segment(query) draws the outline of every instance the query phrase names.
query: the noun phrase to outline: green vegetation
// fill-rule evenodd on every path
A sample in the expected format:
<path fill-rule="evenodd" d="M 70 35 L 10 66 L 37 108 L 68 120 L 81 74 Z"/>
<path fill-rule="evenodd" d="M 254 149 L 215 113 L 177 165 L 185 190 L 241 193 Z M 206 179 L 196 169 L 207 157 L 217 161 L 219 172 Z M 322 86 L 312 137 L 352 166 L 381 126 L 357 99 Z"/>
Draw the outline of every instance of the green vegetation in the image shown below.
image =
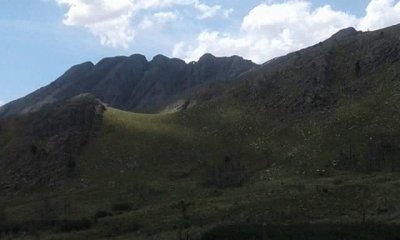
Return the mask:
<path fill-rule="evenodd" d="M 100 239 L 146 239 L 152 237 L 168 239 L 189 236 L 193 239 L 200 238 L 206 230 L 220 224 L 250 223 L 255 224 L 290 224 L 314 222 L 344 222 L 355 223 L 370 222 L 397 223 L 399 191 L 400 175 L 390 170 L 373 171 L 362 168 L 344 169 L 334 164 L 348 148 L 347 139 L 354 144 L 352 150 L 357 157 L 362 157 L 364 138 L 354 135 L 367 129 L 372 133 L 374 138 L 388 134 L 386 126 L 392 124 L 385 113 L 392 109 L 376 107 L 380 113 L 370 117 L 361 109 L 369 109 L 369 100 L 341 107 L 324 120 L 317 120 L 318 116 L 311 115 L 309 118 L 282 122 L 260 115 L 249 114 L 257 108 L 231 104 L 227 95 L 217 106 L 204 106 L 176 114 L 147 115 L 124 112 L 110 108 L 106 111 L 100 133 L 93 137 L 76 163 L 74 176 L 62 188 L 54 189 L 43 186 L 36 192 L 23 192 L 3 198 L 9 222 L 27 225 L 26 220 L 37 221 L 34 226 L 49 218 L 54 219 L 55 225 L 39 229 L 44 239 L 84 239 L 88 236 Z M 239 175 L 241 183 L 230 186 L 204 184 L 215 171 L 227 172 L 227 155 L 231 163 L 240 163 Z"/>
<path fill-rule="evenodd" d="M 211 230 L 203 235 L 202 240 L 248 240 L 252 239 L 261 240 L 318 240 L 322 239 L 327 240 L 348 239 L 355 240 L 396 240 L 400 234 L 398 225 L 393 225 L 365 224 L 367 225 L 353 224 L 342 225 L 336 224 L 326 224 L 306 225 L 302 225 L 294 225 L 286 226 L 272 225 L 268 226 L 246 225 L 235 225 L 220 227 Z"/>

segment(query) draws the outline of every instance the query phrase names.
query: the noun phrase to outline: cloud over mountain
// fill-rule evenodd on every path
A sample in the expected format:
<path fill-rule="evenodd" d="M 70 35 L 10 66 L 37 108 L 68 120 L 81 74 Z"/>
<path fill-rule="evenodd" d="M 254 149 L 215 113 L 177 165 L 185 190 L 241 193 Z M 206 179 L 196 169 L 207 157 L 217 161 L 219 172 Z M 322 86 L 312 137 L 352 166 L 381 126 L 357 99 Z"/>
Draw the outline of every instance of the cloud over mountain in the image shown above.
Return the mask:
<path fill-rule="evenodd" d="M 164 37 L 170 39 L 169 51 L 172 56 L 182 58 L 188 61 L 195 60 L 208 51 L 216 55 L 239 55 L 260 63 L 277 56 L 314 44 L 327 38 L 340 29 L 352 26 L 360 30 L 373 30 L 395 24 L 400 22 L 400 0 L 371 0 L 366 8 L 365 16 L 359 17 L 346 12 L 334 9 L 329 5 L 317 7 L 312 4 L 310 0 L 267 1 L 259 4 L 252 9 L 241 19 L 239 24 L 231 24 L 228 28 L 215 27 L 219 22 L 210 19 L 215 17 L 228 18 L 234 10 L 228 4 L 210 4 L 204 0 L 55 0 L 61 5 L 67 7 L 63 23 L 69 26 L 82 27 L 98 37 L 103 45 L 115 48 L 123 48 L 128 49 L 137 44 L 134 40 L 137 36 L 144 35 L 167 28 L 172 28 L 176 25 L 185 25 L 187 29 L 198 29 L 196 37 L 196 32 L 183 36 L 169 29 L 156 37 Z M 201 21 L 215 21 L 202 24 Z"/>
<path fill-rule="evenodd" d="M 103 0 L 99 1 L 87 0 L 56 0 L 59 4 L 68 6 L 68 10 L 63 21 L 64 25 L 83 27 L 90 31 L 94 36 L 98 37 L 103 45 L 114 47 L 120 47 L 127 48 L 134 37 L 134 31 L 131 25 L 131 19 L 135 12 L 135 6 L 131 0 Z"/>
<path fill-rule="evenodd" d="M 198 0 L 56 0 L 59 5 L 68 7 L 63 23 L 68 26 L 82 27 L 91 32 L 94 36 L 98 37 L 103 45 L 116 48 L 128 48 L 132 43 L 135 37 L 136 28 L 141 27 L 143 29 L 151 28 L 155 25 L 176 19 L 176 14 L 171 11 L 162 11 L 177 7 L 186 7 L 195 11 L 198 19 L 204 19 L 213 17 L 219 14 L 228 16 L 231 11 L 230 9 L 226 10 L 219 5 L 208 5 Z M 153 12 L 158 10 L 158 14 Z"/>
<path fill-rule="evenodd" d="M 399 23 L 400 21 L 400 1 L 390 0 L 372 0 L 369 4 L 366 9 L 366 16 L 360 19 L 358 26 L 359 29 L 364 30 L 374 30 Z"/>
<path fill-rule="evenodd" d="M 323 40 L 339 30 L 346 27 L 356 24 L 357 20 L 354 16 L 338 11 L 333 10 L 329 5 L 312 10 L 310 3 L 305 1 L 291 1 L 278 4 L 270 4 L 264 3 L 257 6 L 249 12 L 249 14 L 243 18 L 240 29 L 236 34 L 234 33 L 205 30 L 199 34 L 195 45 L 190 45 L 185 42 L 181 42 L 175 46 L 173 55 L 181 57 L 185 59 L 192 60 L 196 59 L 205 52 L 211 52 L 217 55 L 233 54 L 240 55 L 258 62 L 262 62 L 268 59 Z"/>
<path fill-rule="evenodd" d="M 396 3 L 394 0 L 372 0 L 367 7 L 365 16 L 360 18 L 344 12 L 335 10 L 329 5 L 327 5 L 314 9 L 309 1 L 295 1 L 294 0 L 281 3 L 262 3 L 254 8 L 243 18 L 240 29 L 236 33 L 207 30 L 202 31 L 198 36 L 195 43 L 189 43 L 182 41 L 175 45 L 173 52 L 173 56 L 179 57 L 189 60 L 195 60 L 205 52 L 211 52 L 217 55 L 240 55 L 259 63 L 263 62 L 267 60 L 316 43 L 327 38 L 339 30 L 351 26 L 355 27 L 360 30 L 373 30 L 398 23 L 400 22 L 400 1 Z"/>

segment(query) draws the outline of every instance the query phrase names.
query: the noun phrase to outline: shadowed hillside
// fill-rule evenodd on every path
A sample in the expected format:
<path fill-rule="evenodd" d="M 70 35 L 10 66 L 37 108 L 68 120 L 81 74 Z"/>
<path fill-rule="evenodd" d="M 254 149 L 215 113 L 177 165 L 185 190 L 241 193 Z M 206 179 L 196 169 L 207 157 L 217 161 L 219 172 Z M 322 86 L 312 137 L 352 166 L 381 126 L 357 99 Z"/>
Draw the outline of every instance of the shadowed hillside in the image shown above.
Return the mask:
<path fill-rule="evenodd" d="M 14 192 L 20 189 L 28 189 L 32 190 L 36 187 L 40 186 L 53 187 L 61 187 L 74 171 L 76 166 L 76 160 L 79 156 L 83 148 L 88 142 L 90 137 L 94 136 L 96 132 L 100 129 L 104 107 L 96 98 L 90 95 L 79 95 L 65 102 L 53 105 L 49 105 L 37 112 L 12 118 L 5 122 L 0 122 L 1 147 L 0 152 L 2 171 L 1 189 L 5 192 Z"/>

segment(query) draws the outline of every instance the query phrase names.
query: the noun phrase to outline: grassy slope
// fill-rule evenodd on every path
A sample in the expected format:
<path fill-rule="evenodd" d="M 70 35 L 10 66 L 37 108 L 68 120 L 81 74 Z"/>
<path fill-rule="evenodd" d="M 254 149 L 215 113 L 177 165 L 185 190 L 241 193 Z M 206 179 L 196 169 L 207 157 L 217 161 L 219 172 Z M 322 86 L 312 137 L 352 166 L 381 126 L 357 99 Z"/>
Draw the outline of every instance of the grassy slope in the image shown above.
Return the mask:
<path fill-rule="evenodd" d="M 196 236 L 206 229 L 220 223 L 335 222 L 362 221 L 362 204 L 366 208 L 368 221 L 396 222 L 400 213 L 396 205 L 400 195 L 398 188 L 400 177 L 397 173 L 378 173 L 368 174 L 335 170 L 330 166 L 342 149 L 346 149 L 347 141 L 359 141 L 358 148 L 364 148 L 364 134 L 371 134 L 375 137 L 398 133 L 397 122 L 392 109 L 387 102 L 395 99 L 361 99 L 353 103 L 345 103 L 334 112 L 323 116 L 313 114 L 301 120 L 289 115 L 283 123 L 275 119 L 272 115 L 258 112 L 257 107 L 238 105 L 229 96 L 217 104 L 205 105 L 180 114 L 146 115 L 125 112 L 109 108 L 106 112 L 101 133 L 90 142 L 79 161 L 76 176 L 64 189 L 51 191 L 45 190 L 9 198 L 7 214 L 12 218 L 39 219 L 43 196 L 50 196 L 52 205 L 57 209 L 59 218 L 90 218 L 99 210 L 111 211 L 111 206 L 116 203 L 130 203 L 134 210 L 103 219 L 90 231 L 65 234 L 50 234 L 48 239 L 83 239 L 88 236 L 107 239 L 116 234 L 115 239 L 130 239 L 134 234 L 137 239 L 147 239 L 149 235 L 170 238 L 176 234 L 175 226 L 180 226 L 180 211 L 173 207 L 181 200 L 192 203 L 188 211 L 191 227 L 189 231 Z M 226 154 L 240 161 L 246 166 L 249 176 L 243 187 L 223 190 L 203 186 L 205 172 L 222 161 Z M 143 228 L 139 233 L 127 233 L 134 222 Z M 67 203 L 69 207 L 67 211 L 62 210 Z"/>

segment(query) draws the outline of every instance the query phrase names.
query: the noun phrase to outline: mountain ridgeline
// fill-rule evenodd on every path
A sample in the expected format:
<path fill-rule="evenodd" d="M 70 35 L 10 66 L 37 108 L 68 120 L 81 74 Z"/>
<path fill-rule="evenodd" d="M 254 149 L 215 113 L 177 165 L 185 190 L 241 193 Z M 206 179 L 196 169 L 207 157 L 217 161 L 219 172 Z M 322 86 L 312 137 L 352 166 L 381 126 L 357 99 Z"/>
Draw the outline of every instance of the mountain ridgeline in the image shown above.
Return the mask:
<path fill-rule="evenodd" d="M 149 63 L 144 56 L 137 54 L 129 57 L 121 57 L 105 58 L 95 65 L 90 62 L 84 63 L 74 66 L 58 79 L 49 85 L 36 91 L 21 99 L 15 101 L 0 108 L 0 118 L 12 115 L 31 112 L 39 109 L 44 105 L 66 100 L 82 93 L 91 93 L 110 106 L 131 111 L 152 113 L 177 110 L 190 104 L 193 89 L 201 85 L 236 79 L 240 75 L 256 67 L 256 64 L 237 56 L 220 58 L 207 54 L 200 58 L 198 62 L 192 62 L 187 64 L 181 59 L 171 59 L 161 55 L 157 55 Z"/>
<path fill-rule="evenodd" d="M 240 81 L 241 87 L 237 87 L 236 96 L 244 96 L 243 101 L 251 101 L 259 103 L 268 111 L 279 110 L 280 114 L 284 113 L 293 113 L 301 117 L 307 116 L 306 113 L 315 112 L 332 112 L 344 103 L 350 104 L 367 97 L 376 97 L 379 92 L 392 83 L 398 81 L 399 75 L 396 67 L 400 60 L 400 25 L 372 32 L 359 32 L 352 28 L 345 29 L 340 31 L 327 40 L 316 45 L 269 61 L 262 65 L 258 70 L 250 72 L 242 77 L 243 81 Z M 400 91 L 396 85 L 390 91 Z M 398 96 L 394 92 L 390 96 Z"/>

